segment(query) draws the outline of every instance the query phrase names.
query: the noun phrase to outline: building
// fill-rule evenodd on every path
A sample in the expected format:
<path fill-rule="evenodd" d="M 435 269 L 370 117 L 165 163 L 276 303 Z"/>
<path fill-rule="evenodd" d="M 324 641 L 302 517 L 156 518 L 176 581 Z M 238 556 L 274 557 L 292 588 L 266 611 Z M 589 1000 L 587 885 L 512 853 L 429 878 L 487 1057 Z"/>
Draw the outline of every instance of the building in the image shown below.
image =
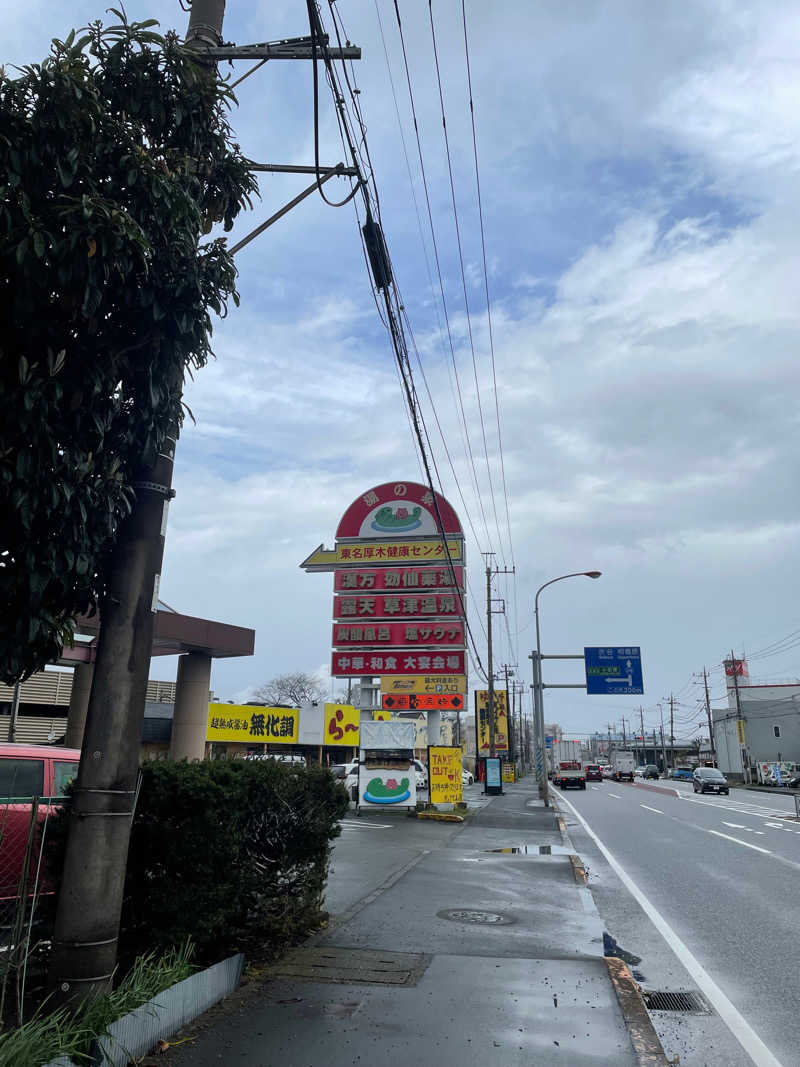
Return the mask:
<path fill-rule="evenodd" d="M 800 763 L 800 682 L 775 684 L 751 684 L 746 660 L 725 660 L 727 691 L 727 707 L 712 711 L 715 749 L 719 768 L 728 776 L 745 780 L 756 780 L 760 764 Z"/>

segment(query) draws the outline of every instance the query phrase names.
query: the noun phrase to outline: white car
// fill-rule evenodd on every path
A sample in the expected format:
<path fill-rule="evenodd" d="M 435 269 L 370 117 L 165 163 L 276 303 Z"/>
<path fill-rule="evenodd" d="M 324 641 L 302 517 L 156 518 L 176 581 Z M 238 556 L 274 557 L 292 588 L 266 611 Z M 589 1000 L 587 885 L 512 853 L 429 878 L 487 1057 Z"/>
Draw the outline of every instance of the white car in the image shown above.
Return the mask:
<path fill-rule="evenodd" d="M 643 778 L 645 773 L 646 767 L 645 765 L 641 765 L 636 767 L 634 771 L 634 777 L 638 777 Z"/>
<path fill-rule="evenodd" d="M 474 782 L 474 777 L 472 773 L 466 768 L 462 768 L 462 785 L 472 785 Z"/>

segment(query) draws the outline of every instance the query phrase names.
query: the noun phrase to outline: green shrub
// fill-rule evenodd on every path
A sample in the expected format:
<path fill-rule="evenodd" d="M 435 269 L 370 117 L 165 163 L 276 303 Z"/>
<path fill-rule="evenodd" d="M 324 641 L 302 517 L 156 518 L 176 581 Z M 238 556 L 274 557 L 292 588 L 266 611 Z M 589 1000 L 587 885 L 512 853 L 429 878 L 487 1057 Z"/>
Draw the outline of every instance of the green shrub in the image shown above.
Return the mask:
<path fill-rule="evenodd" d="M 339 835 L 338 823 L 348 806 L 345 792 L 326 769 L 265 761 L 234 760 L 193 763 L 152 762 L 143 767 L 141 789 L 131 834 L 120 933 L 120 958 L 123 963 L 149 950 L 163 951 L 192 938 L 199 963 L 211 963 L 238 949 L 259 956 L 272 955 L 320 922 L 332 839 Z M 48 833 L 48 864 L 57 882 L 65 845 L 67 817 L 61 817 Z"/>

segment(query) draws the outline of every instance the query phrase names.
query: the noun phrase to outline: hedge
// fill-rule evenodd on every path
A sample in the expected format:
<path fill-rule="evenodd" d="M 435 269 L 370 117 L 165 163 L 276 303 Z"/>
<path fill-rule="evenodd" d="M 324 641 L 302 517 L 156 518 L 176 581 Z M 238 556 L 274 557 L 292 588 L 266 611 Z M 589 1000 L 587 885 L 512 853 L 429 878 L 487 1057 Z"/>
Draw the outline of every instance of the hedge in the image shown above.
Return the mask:
<path fill-rule="evenodd" d="M 261 958 L 270 957 L 320 923 L 332 840 L 340 833 L 338 824 L 348 807 L 346 793 L 325 768 L 266 761 L 233 760 L 192 763 L 153 762 L 143 765 L 141 788 L 131 834 L 120 934 L 120 960 L 123 965 L 143 952 L 168 950 L 192 938 L 199 963 L 211 963 L 236 950 Z M 47 862 L 56 885 L 62 863 L 68 819 L 65 811 L 48 833 Z"/>

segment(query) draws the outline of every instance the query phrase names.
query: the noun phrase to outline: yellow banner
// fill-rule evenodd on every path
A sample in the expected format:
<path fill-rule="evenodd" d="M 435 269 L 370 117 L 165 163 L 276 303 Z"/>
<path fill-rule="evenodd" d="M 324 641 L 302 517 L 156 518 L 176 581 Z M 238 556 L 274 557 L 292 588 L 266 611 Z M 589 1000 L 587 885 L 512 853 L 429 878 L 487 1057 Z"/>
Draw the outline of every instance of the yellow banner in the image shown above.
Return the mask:
<path fill-rule="evenodd" d="M 358 746 L 360 729 L 360 710 L 352 706 L 344 704 L 326 703 L 324 719 L 323 744 L 333 746 Z"/>
<path fill-rule="evenodd" d="M 494 690 L 495 719 L 495 754 L 502 754 L 509 750 L 508 733 L 507 694 L 505 690 Z M 490 744 L 489 721 L 487 712 L 489 695 L 488 691 L 476 691 L 475 695 L 476 717 L 476 729 L 478 737 L 478 753 L 486 755 L 490 752 Z"/>
<path fill-rule="evenodd" d="M 297 744 L 300 709 L 245 705 L 209 704 L 207 734 L 207 740 L 244 743 Z"/>
<path fill-rule="evenodd" d="M 373 711 L 373 721 L 387 721 L 391 720 L 392 715 L 390 710 L 383 710 L 379 709 Z"/>
<path fill-rule="evenodd" d="M 431 803 L 460 803 L 463 798 L 462 771 L 462 749 L 458 747 L 430 746 L 428 750 L 428 771 Z"/>
<path fill-rule="evenodd" d="M 403 693 L 430 694 L 463 694 L 466 690 L 466 678 L 462 675 L 400 676 L 385 675 L 381 677 L 381 692 L 394 694 Z"/>
<path fill-rule="evenodd" d="M 746 745 L 746 739 L 744 725 L 744 721 L 741 719 L 737 719 L 736 723 L 737 733 L 737 738 L 740 745 Z"/>

